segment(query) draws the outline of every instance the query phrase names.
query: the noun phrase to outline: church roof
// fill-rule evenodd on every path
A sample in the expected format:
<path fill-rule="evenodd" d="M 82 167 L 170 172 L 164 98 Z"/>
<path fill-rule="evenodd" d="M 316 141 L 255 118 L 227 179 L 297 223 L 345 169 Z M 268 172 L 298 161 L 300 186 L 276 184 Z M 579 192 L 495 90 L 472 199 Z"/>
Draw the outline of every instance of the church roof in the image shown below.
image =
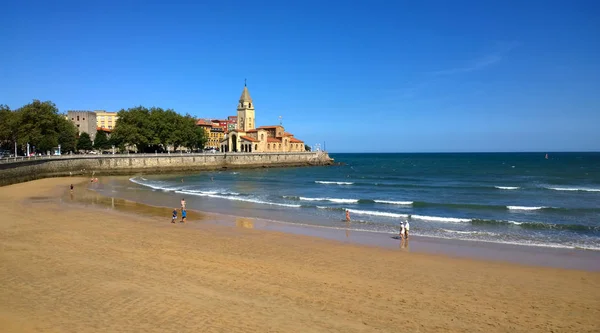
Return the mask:
<path fill-rule="evenodd" d="M 265 129 L 270 129 L 274 128 L 283 127 L 280 125 L 277 125 L 273 126 L 261 126 L 258 128 Z"/>
<path fill-rule="evenodd" d="M 240 136 L 241 139 L 253 142 L 257 142 L 260 141 L 256 139 L 248 136 Z"/>
<path fill-rule="evenodd" d="M 252 98 L 250 96 L 249 92 L 246 85 L 244 88 L 240 98 L 240 102 L 252 102 Z"/>
<path fill-rule="evenodd" d="M 303 143 L 303 141 L 293 137 L 291 139 L 290 137 L 290 142 L 293 143 Z"/>
<path fill-rule="evenodd" d="M 270 137 L 268 137 L 267 140 L 267 142 L 281 143 L 281 139 Z"/>

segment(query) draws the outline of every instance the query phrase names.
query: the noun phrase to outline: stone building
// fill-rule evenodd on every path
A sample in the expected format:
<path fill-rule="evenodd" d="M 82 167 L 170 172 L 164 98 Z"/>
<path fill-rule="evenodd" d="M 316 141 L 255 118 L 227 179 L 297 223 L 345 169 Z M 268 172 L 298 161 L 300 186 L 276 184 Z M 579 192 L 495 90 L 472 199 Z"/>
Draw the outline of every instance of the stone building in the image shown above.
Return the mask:
<path fill-rule="evenodd" d="M 286 132 L 282 125 L 255 127 L 255 113 L 254 104 L 246 85 L 245 85 L 237 107 L 237 128 L 229 132 L 220 143 L 220 150 L 223 152 L 301 152 L 305 150 L 303 141 L 296 138 L 290 133 Z"/>
<path fill-rule="evenodd" d="M 88 111 L 70 110 L 67 114 L 68 119 L 73 122 L 76 126 L 78 131 L 78 135 L 84 132 L 88 133 L 93 142 L 96 136 L 97 128 L 97 120 L 96 113 L 92 111 Z"/>

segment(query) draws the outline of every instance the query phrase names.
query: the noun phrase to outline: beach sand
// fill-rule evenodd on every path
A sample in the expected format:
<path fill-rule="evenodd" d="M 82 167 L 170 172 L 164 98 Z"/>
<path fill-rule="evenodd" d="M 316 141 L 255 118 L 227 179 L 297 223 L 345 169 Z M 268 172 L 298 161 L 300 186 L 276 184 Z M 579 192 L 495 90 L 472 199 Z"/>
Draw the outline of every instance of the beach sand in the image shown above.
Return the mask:
<path fill-rule="evenodd" d="M 252 220 L 240 219 L 237 228 L 202 222 L 211 218 L 198 213 L 189 224 L 170 224 L 170 209 L 156 209 L 149 215 L 70 203 L 64 192 L 70 183 L 86 179 L 53 178 L 0 188 L 0 332 L 376 332 L 506 332 L 600 332 L 600 273 L 529 266 L 409 252 L 395 249 L 364 246 L 305 236 L 249 228 Z"/>

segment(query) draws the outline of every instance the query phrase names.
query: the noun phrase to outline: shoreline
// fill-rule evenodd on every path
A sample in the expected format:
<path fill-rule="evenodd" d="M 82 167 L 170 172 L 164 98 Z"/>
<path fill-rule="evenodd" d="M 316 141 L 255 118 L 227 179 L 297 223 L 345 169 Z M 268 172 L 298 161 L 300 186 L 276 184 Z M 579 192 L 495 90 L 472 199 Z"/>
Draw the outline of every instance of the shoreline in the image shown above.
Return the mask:
<path fill-rule="evenodd" d="M 575 332 L 596 331 L 600 325 L 600 273 L 555 268 L 520 265 L 490 260 L 478 260 L 423 253 L 397 249 L 364 245 L 256 228 L 257 222 L 242 218 L 233 221 L 236 226 L 218 225 L 215 215 L 196 213 L 199 222 L 170 224 L 169 208 L 154 208 L 131 201 L 89 194 L 90 206 L 70 202 L 69 184 L 81 181 L 73 196 L 84 195 L 88 178 L 52 178 L 0 188 L 0 246 L 0 326 L 12 332 L 56 331 L 185 332 L 209 331 L 262 332 L 396 332 L 401 328 L 411 332 L 459 332 L 486 331 L 538 332 L 559 331 Z M 129 211 L 107 209 L 104 203 L 126 206 Z"/>
<path fill-rule="evenodd" d="M 600 271 L 600 252 L 593 249 L 562 247 L 535 244 L 529 245 L 477 240 L 471 240 L 424 236 L 418 235 L 411 235 L 408 250 L 422 253 L 483 260 L 490 260 L 525 265 L 594 271 Z M 387 248 L 400 248 L 400 240 L 395 238 L 396 234 L 351 229 L 357 224 L 351 222 L 344 227 L 338 227 L 299 223 L 272 219 L 198 210 L 188 208 L 189 212 L 193 211 L 200 214 L 214 216 L 215 223 L 231 227 L 236 226 L 235 219 L 241 219 L 252 220 L 253 228 L 321 238 L 348 243 Z M 117 192 L 117 196 L 99 192 L 89 187 L 87 182 L 85 189 L 101 197 L 109 198 L 113 197 L 133 201 L 151 207 L 167 207 L 160 204 L 164 200 L 140 200 L 122 196 L 124 192 Z M 128 176 L 113 176 L 108 179 L 131 184 Z"/>

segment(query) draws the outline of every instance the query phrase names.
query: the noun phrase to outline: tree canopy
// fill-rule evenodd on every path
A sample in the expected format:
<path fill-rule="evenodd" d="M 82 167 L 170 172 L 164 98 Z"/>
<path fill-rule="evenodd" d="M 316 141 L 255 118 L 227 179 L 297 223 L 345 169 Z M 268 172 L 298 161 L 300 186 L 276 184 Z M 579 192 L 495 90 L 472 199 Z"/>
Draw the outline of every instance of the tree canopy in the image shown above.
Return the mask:
<path fill-rule="evenodd" d="M 96 134 L 96 136 L 94 140 L 94 149 L 102 150 L 103 149 L 107 149 L 111 147 L 107 134 L 104 131 L 98 130 Z"/>
<path fill-rule="evenodd" d="M 77 148 L 78 150 L 82 150 L 86 152 L 93 149 L 92 141 L 88 133 L 84 132 L 79 136 L 79 138 L 77 141 Z"/>
<path fill-rule="evenodd" d="M 116 144 L 121 145 L 135 146 L 139 152 L 146 152 L 165 151 L 172 147 L 176 150 L 181 147 L 186 147 L 190 149 L 202 149 L 207 140 L 206 133 L 200 128 L 195 125 L 196 121 L 192 116 L 188 115 L 183 116 L 170 109 L 165 110 L 161 108 L 153 107 L 149 109 L 142 106 L 127 109 L 123 109 L 118 112 L 118 119 L 111 138 Z"/>
<path fill-rule="evenodd" d="M 75 149 L 75 143 L 77 130 L 73 123 L 67 120 L 65 116 L 60 114 L 54 103 L 48 101 L 42 102 L 38 100 L 34 101 L 16 110 L 12 111 L 6 106 L 0 106 L 0 144 L 4 147 L 11 146 L 16 141 L 21 151 L 24 151 L 28 142 L 38 152 L 45 152 L 50 151 L 60 144 L 63 152 L 71 151 Z"/>

